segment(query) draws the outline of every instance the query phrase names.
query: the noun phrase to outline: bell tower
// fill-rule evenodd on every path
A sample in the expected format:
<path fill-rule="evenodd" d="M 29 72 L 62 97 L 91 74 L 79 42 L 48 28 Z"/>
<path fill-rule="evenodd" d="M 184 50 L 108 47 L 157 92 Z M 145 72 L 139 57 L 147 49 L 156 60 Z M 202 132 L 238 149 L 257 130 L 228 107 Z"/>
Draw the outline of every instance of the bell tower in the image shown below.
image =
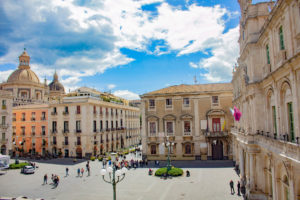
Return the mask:
<path fill-rule="evenodd" d="M 25 47 L 23 52 L 19 57 L 19 69 L 30 69 L 29 62 L 30 64 L 30 56 L 27 54 L 26 49 Z"/>

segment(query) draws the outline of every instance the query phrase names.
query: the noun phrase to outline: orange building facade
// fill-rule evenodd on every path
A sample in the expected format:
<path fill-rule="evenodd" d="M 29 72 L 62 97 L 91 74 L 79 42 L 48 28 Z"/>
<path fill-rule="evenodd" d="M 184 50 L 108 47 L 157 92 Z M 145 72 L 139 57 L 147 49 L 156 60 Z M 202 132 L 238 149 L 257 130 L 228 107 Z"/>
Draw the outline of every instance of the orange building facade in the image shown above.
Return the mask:
<path fill-rule="evenodd" d="M 13 155 L 24 156 L 45 156 L 47 152 L 48 144 L 48 104 L 41 104 L 37 105 L 31 104 L 33 105 L 27 105 L 15 107 L 13 109 L 13 135 L 12 139 L 13 143 L 12 145 L 13 151 Z"/>

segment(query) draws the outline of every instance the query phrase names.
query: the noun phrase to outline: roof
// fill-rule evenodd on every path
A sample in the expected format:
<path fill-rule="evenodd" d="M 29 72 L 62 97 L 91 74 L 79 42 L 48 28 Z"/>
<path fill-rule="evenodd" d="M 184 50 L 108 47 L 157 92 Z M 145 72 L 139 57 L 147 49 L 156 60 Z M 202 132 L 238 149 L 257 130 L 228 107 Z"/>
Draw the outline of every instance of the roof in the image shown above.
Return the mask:
<path fill-rule="evenodd" d="M 176 85 L 161 89 L 144 94 L 142 96 L 162 95 L 165 94 L 174 94 L 193 93 L 199 93 L 216 92 L 233 91 L 233 88 L 231 83 L 219 83 L 215 84 L 208 84 L 188 85 L 184 84 L 178 85 Z"/>
<path fill-rule="evenodd" d="M 40 83 L 38 76 L 31 70 L 28 68 L 24 69 L 18 69 L 13 72 L 9 77 L 7 81 L 7 82 L 11 83 L 18 82 L 27 82 Z"/>

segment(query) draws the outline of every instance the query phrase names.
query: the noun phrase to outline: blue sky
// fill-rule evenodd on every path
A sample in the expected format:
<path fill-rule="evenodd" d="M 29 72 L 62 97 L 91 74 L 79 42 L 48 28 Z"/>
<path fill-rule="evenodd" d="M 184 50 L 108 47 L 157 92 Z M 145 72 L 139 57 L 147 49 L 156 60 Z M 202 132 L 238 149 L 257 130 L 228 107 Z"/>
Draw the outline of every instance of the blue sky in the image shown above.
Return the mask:
<path fill-rule="evenodd" d="M 110 91 L 116 95 L 129 99 L 135 99 L 141 94 L 169 86 L 181 84 L 193 84 L 195 75 L 198 83 L 227 82 L 231 81 L 232 68 L 238 56 L 239 19 L 240 13 L 237 0 L 115 0 L 54 0 L 50 1 L 18 0 L 0 1 L 0 81 L 6 81 L 8 76 L 18 65 L 18 58 L 25 46 L 31 58 L 31 67 L 38 75 L 41 81 L 46 77 L 49 83 L 55 70 L 58 72 L 60 80 L 64 85 L 67 91 L 83 86 L 91 87 L 103 91 Z"/>

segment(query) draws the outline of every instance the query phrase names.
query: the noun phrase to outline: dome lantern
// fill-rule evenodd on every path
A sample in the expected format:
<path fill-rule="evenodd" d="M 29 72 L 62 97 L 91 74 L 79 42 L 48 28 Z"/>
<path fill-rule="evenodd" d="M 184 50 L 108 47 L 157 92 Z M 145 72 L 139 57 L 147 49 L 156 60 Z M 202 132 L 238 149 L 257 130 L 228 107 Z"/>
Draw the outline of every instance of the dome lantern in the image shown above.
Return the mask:
<path fill-rule="evenodd" d="M 19 57 L 19 69 L 30 69 L 29 62 L 30 64 L 30 56 L 27 54 L 26 49 L 25 47 L 23 52 Z"/>

